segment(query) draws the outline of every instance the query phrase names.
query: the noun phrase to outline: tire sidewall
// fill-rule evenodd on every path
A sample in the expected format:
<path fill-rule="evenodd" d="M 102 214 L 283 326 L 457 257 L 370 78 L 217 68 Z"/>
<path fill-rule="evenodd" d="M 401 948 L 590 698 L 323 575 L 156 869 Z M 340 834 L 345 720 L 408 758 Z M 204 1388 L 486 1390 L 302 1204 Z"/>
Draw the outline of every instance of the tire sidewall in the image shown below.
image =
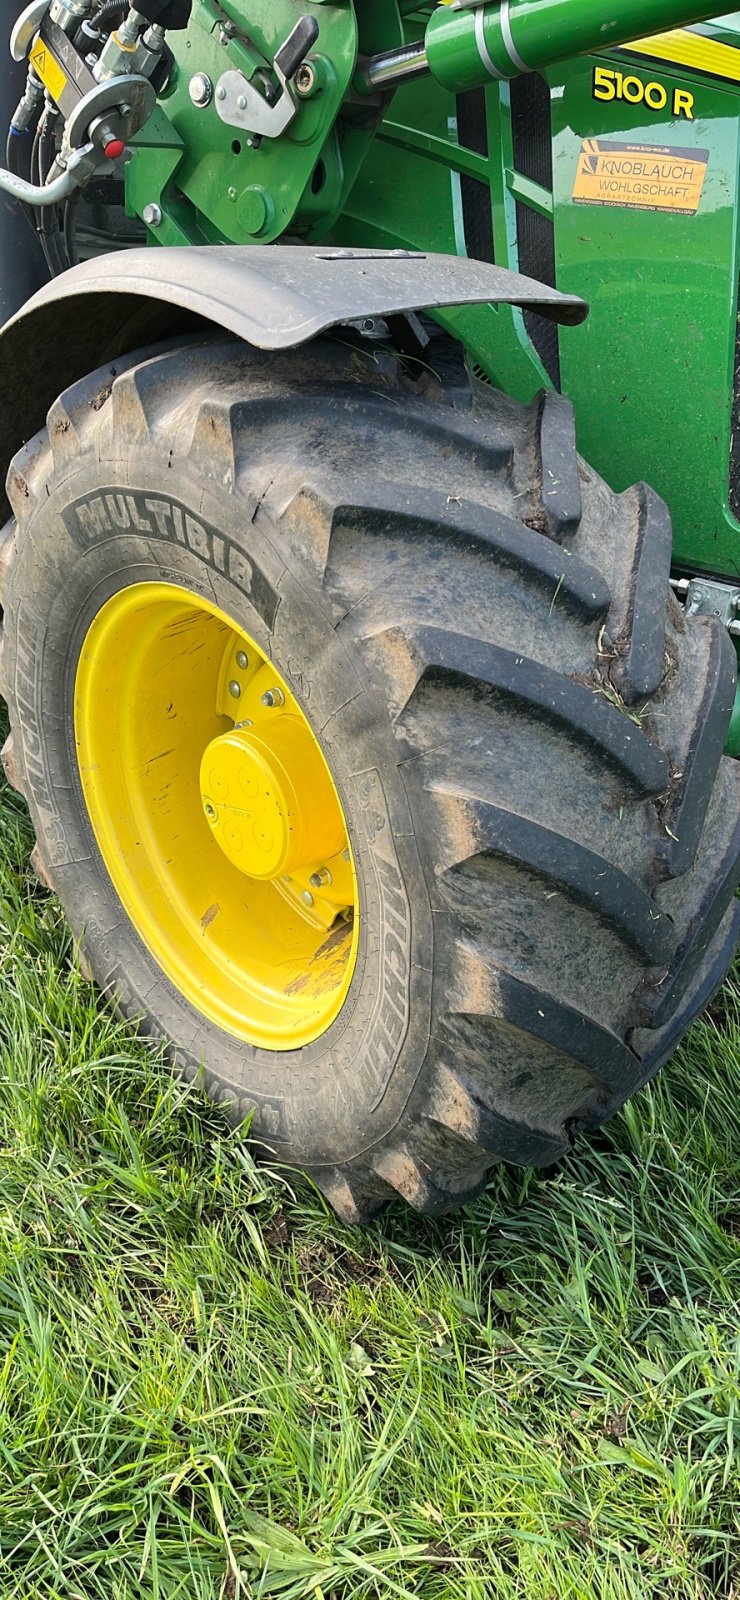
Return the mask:
<path fill-rule="evenodd" d="M 192 1078 L 202 1074 L 211 1092 L 231 1105 L 239 1118 L 251 1115 L 254 1134 L 281 1157 L 307 1166 L 351 1159 L 383 1138 L 402 1112 L 429 1047 L 432 957 L 431 915 L 387 705 L 352 640 L 337 634 L 331 610 L 313 571 L 282 548 L 279 531 L 237 493 L 221 494 L 186 462 L 164 462 L 152 450 L 136 449 L 135 460 L 100 462 L 85 456 L 61 482 L 49 479 L 46 497 L 24 528 L 11 579 L 6 618 L 8 694 L 14 725 L 21 729 L 25 786 L 44 861 L 98 981 L 145 1035 L 161 1039 L 181 1072 Z M 278 1053 L 247 1046 L 200 1016 L 172 985 L 135 932 L 116 895 L 98 849 L 85 805 L 74 743 L 74 683 L 82 643 L 100 607 L 120 588 L 143 581 L 176 585 L 212 602 L 248 632 L 286 678 L 319 738 L 344 806 L 360 889 L 360 942 L 354 979 L 341 1013 L 322 1038 L 300 1050 Z"/>

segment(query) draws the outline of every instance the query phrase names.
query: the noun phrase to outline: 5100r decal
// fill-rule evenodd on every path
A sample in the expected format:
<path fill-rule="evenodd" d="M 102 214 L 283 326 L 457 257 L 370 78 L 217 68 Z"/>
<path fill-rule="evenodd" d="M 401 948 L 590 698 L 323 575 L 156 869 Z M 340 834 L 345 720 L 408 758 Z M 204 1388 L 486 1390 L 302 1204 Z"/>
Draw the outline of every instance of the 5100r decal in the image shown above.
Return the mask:
<path fill-rule="evenodd" d="M 695 95 L 682 88 L 669 88 L 657 80 L 647 82 L 635 74 L 629 74 L 599 66 L 594 69 L 593 80 L 593 97 L 600 101 L 608 102 L 616 100 L 635 105 L 645 104 L 653 111 L 666 111 L 670 103 L 672 117 L 694 120 Z"/>

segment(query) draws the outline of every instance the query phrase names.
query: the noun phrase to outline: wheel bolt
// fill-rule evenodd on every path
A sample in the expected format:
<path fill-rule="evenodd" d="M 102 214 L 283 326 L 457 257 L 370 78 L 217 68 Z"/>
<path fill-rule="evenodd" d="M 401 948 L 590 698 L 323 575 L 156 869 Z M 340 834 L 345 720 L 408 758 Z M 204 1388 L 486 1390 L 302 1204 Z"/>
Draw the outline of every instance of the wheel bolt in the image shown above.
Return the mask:
<path fill-rule="evenodd" d="M 313 888 L 318 890 L 331 884 L 332 880 L 332 875 L 328 868 L 323 867 L 312 873 L 309 879 L 310 884 Z"/>
<path fill-rule="evenodd" d="M 240 670 L 246 670 L 249 664 L 248 657 L 245 651 L 239 650 L 236 655 L 236 663 Z"/>
<path fill-rule="evenodd" d="M 229 693 L 233 698 L 238 699 L 241 695 L 241 687 L 237 680 L 231 680 L 229 684 Z"/>
<path fill-rule="evenodd" d="M 314 906 L 314 897 L 308 889 L 302 892 L 301 898 L 304 904 L 308 907 Z"/>
<path fill-rule="evenodd" d="M 285 704 L 285 696 L 283 692 L 278 686 L 265 692 L 261 698 L 261 703 L 268 708 L 276 708 Z"/>

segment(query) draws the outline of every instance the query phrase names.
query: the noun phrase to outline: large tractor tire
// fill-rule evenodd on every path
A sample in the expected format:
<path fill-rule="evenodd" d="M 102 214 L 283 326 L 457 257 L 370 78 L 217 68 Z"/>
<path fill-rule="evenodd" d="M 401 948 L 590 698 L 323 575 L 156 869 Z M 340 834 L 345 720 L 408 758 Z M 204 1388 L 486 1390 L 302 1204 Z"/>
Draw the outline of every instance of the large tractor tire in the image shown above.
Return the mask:
<path fill-rule="evenodd" d="M 337 339 L 277 358 L 205 336 L 143 352 L 75 384 L 51 407 L 47 429 L 16 458 L 8 479 L 13 514 L 0 555 L 5 629 L 1 681 L 12 721 L 4 768 L 31 808 L 39 873 L 58 894 L 96 980 L 189 1077 L 198 1075 L 275 1157 L 307 1169 L 344 1219 L 361 1222 L 398 1194 L 423 1213 L 445 1211 L 477 1193 L 493 1163 L 552 1164 L 579 1129 L 597 1127 L 658 1069 L 724 976 L 735 948 L 740 771 L 722 755 L 736 685 L 733 644 L 711 618 L 685 618 L 669 593 L 671 529 L 665 506 L 642 485 L 617 497 L 577 458 L 569 404 L 552 394 L 524 407 L 469 379 L 458 357 L 445 357 L 443 379 Z"/>

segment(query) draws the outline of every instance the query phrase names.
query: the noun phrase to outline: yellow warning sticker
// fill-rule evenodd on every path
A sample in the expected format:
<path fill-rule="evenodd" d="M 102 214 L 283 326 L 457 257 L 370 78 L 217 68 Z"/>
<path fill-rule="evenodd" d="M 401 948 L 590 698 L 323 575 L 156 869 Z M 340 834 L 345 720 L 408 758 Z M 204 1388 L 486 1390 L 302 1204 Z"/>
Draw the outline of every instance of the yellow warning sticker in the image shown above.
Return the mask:
<path fill-rule="evenodd" d="M 68 80 L 66 75 L 47 46 L 42 39 L 38 37 L 30 53 L 30 62 L 54 101 L 58 102 L 67 85 Z"/>
<path fill-rule="evenodd" d="M 700 203 L 709 160 L 709 150 L 634 144 L 587 138 L 581 148 L 572 200 L 580 204 L 635 208 L 656 211 L 671 211 L 686 215 L 695 215 Z"/>

